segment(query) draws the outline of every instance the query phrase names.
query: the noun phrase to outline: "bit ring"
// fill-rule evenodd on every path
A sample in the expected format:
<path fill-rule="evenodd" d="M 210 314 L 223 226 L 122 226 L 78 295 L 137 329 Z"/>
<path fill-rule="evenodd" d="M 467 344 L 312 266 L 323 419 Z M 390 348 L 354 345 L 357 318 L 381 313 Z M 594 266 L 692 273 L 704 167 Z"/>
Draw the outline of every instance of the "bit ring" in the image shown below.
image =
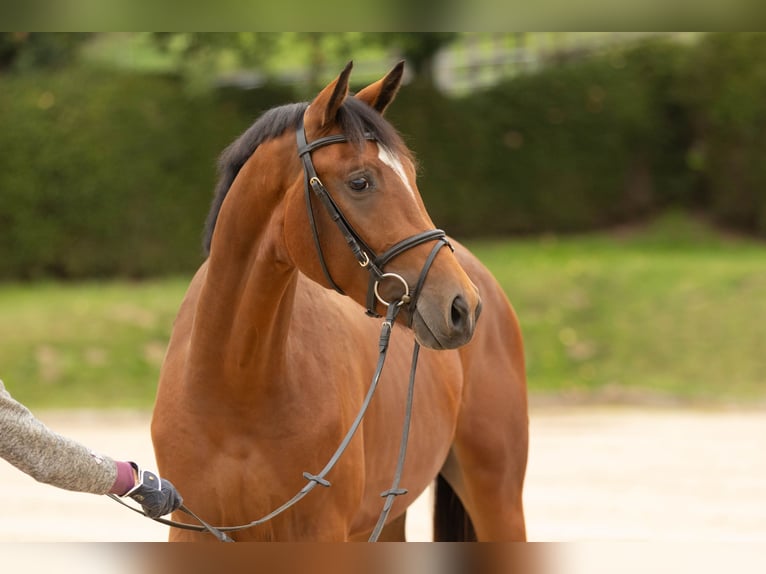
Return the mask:
<path fill-rule="evenodd" d="M 405 279 L 402 276 L 395 273 L 383 273 L 379 279 L 374 282 L 374 293 L 378 301 L 387 307 L 392 303 L 384 300 L 380 294 L 378 288 L 380 281 L 388 277 L 398 279 L 404 287 L 404 294 L 400 297 L 399 302 L 400 305 L 409 300 L 409 286 Z"/>

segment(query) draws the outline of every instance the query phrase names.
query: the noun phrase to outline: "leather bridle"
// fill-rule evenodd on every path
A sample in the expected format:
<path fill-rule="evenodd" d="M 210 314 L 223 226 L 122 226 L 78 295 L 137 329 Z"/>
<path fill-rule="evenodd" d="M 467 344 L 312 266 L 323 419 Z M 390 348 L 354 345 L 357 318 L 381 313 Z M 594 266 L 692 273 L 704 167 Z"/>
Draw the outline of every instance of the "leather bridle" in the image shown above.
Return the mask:
<path fill-rule="evenodd" d="M 407 305 L 410 312 L 410 320 L 430 267 L 441 248 L 446 246 L 453 250 L 443 230 L 433 229 L 418 233 L 395 244 L 378 256 L 354 229 L 342 213 L 318 176 L 311 159 L 311 152 L 320 147 L 348 141 L 345 135 L 332 135 L 307 143 L 302 118 L 297 130 L 298 154 L 303 163 L 306 201 L 312 233 L 323 272 L 330 286 L 340 293 L 345 294 L 333 279 L 325 262 L 314 214 L 311 192 L 315 193 L 339 228 L 359 264 L 370 273 L 367 300 L 367 315 L 381 317 L 375 310 L 376 299 L 388 308 L 382 325 L 379 341 L 379 354 L 375 372 L 359 411 L 339 446 L 319 473 L 304 472 L 305 485 L 290 499 L 263 517 L 248 523 L 235 526 L 214 526 L 207 523 L 183 505 L 179 509 L 197 521 L 198 525 L 183 523 L 163 518 L 153 518 L 157 522 L 176 528 L 210 533 L 220 541 L 233 542 L 227 533 L 248 529 L 265 523 L 292 507 L 317 486 L 330 487 L 331 483 L 326 478 L 347 448 L 364 418 L 378 385 L 387 354 L 391 332 L 397 316 L 403 306 Z M 420 345 L 415 340 L 412 357 L 404 421 L 396 467 L 391 487 L 380 494 L 386 501 L 368 541 L 376 542 L 381 533 L 396 497 L 408 493 L 399 484 L 403 471 L 412 413 L 415 377 Z M 429 241 L 437 241 L 426 259 L 415 287 L 411 290 L 406 280 L 398 274 L 383 271 L 386 264 L 404 251 Z M 404 292 L 396 300 L 386 301 L 379 295 L 378 284 L 386 278 L 395 278 L 403 284 Z M 113 494 L 109 497 L 140 514 L 145 514 L 140 510 L 128 505 Z M 365 133 L 365 139 L 376 140 L 374 135 Z"/>
<path fill-rule="evenodd" d="M 403 286 L 404 292 L 400 299 L 409 308 L 411 316 L 429 269 L 441 247 L 447 246 L 453 250 L 443 230 L 437 229 L 427 230 L 404 239 L 394 245 L 379 255 L 365 242 L 343 214 L 317 174 L 311 158 L 311 153 L 318 148 L 333 144 L 348 142 L 347 136 L 340 134 L 327 136 L 307 143 L 302 117 L 296 132 L 298 154 L 302 161 L 304 170 L 304 189 L 308 215 L 314 241 L 324 275 L 329 285 L 339 293 L 345 294 L 332 277 L 327 266 L 323 252 L 313 209 L 312 196 L 313 191 L 338 227 L 360 266 L 369 272 L 369 280 L 366 303 L 368 316 L 380 317 L 375 308 L 376 299 L 386 306 L 391 304 L 380 296 L 378 289 L 380 282 L 387 278 L 397 279 Z M 408 250 L 429 241 L 438 241 L 427 258 L 417 283 L 411 293 L 408 282 L 399 274 L 383 272 L 386 264 L 399 255 Z M 363 137 L 368 140 L 377 140 L 373 134 L 366 132 Z"/>

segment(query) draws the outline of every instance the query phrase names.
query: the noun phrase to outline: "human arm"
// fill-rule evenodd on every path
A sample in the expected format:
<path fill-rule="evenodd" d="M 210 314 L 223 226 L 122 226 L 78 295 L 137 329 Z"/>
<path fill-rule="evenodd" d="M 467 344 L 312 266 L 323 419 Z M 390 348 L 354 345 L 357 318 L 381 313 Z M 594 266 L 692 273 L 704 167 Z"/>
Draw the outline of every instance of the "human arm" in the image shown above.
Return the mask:
<path fill-rule="evenodd" d="M 40 482 L 68 490 L 98 494 L 112 493 L 122 496 L 129 496 L 140 502 L 149 516 L 157 517 L 172 511 L 180 505 L 182 500 L 171 483 L 147 471 L 141 471 L 135 463 L 114 460 L 91 450 L 79 443 L 50 430 L 25 407 L 13 398 L 0 380 L 0 457 Z"/>
<path fill-rule="evenodd" d="M 38 481 L 68 490 L 101 494 L 109 493 L 118 476 L 118 466 L 111 458 L 98 454 L 79 443 L 52 431 L 34 416 L 31 411 L 11 397 L 0 380 L 0 456 L 7 461 Z M 126 480 L 124 468 L 121 479 Z"/>

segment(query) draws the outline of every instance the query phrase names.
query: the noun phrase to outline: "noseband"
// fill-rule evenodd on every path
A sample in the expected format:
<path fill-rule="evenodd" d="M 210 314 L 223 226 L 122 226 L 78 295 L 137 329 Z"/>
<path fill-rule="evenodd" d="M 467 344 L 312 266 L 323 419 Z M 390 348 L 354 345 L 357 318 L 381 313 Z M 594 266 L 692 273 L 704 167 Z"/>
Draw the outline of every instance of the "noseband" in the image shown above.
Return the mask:
<path fill-rule="evenodd" d="M 333 144 L 347 142 L 347 137 L 341 134 L 324 137 L 307 144 L 303 121 L 302 117 L 296 132 L 298 154 L 302 161 L 304 170 L 304 187 L 307 210 L 313 237 L 324 276 L 331 287 L 341 294 L 345 294 L 332 277 L 327 266 L 323 253 L 314 214 L 311 190 L 316 195 L 340 230 L 359 265 L 370 273 L 366 303 L 368 316 L 380 317 L 375 308 L 376 299 L 387 307 L 392 303 L 383 299 L 379 292 L 379 285 L 385 278 L 397 279 L 404 286 L 404 292 L 398 299 L 397 305 L 408 305 L 411 317 L 427 274 L 439 250 L 445 245 L 454 250 L 447 239 L 445 232 L 439 229 L 428 230 L 414 235 L 397 243 L 379 255 L 365 242 L 343 214 L 318 176 L 311 159 L 311 152 L 318 148 Z M 383 272 L 385 265 L 402 253 L 421 244 L 435 240 L 437 242 L 426 260 L 415 287 L 410 292 L 410 286 L 400 274 Z M 363 136 L 368 140 L 378 140 L 373 134 L 366 132 Z"/>

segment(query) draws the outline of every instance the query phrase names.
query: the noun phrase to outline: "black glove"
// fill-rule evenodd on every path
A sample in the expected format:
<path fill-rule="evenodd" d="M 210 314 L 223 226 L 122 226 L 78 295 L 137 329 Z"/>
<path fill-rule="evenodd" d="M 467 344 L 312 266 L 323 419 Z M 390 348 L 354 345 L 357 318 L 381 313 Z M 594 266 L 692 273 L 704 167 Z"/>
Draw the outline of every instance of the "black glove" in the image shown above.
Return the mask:
<path fill-rule="evenodd" d="M 183 499 L 170 481 L 161 478 L 156 474 L 150 471 L 140 469 L 136 464 L 131 462 L 138 475 L 138 483 L 123 496 L 129 496 L 141 505 L 146 515 L 151 518 L 158 518 L 175 510 L 183 503 Z"/>

